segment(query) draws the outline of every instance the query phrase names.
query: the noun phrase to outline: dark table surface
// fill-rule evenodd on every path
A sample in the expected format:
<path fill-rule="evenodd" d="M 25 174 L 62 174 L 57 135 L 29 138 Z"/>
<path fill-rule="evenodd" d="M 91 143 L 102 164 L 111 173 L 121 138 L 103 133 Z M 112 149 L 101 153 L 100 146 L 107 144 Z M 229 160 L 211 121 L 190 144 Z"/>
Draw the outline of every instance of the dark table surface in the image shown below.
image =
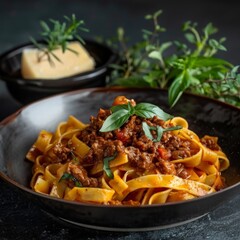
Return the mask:
<path fill-rule="evenodd" d="M 146 27 L 143 16 L 156 10 L 163 9 L 162 25 L 166 26 L 169 30 L 167 37 L 171 39 L 176 38 L 181 35 L 179 31 L 182 22 L 189 20 L 197 21 L 201 27 L 212 21 L 220 30 L 220 36 L 225 36 L 228 40 L 226 44 L 228 51 L 220 55 L 237 66 L 240 62 L 240 49 L 239 40 L 240 34 L 239 30 L 240 18 L 239 10 L 240 4 L 229 1 L 199 1 L 169 1 L 165 3 L 155 0 L 124 1 L 96 0 L 48 1 L 44 0 L 40 1 L 11 1 L 1 0 L 0 5 L 0 52 L 27 41 L 30 35 L 37 36 L 39 29 L 39 19 L 57 18 L 74 13 L 85 20 L 91 32 L 90 36 L 102 36 L 106 38 L 113 36 L 118 26 L 123 26 L 129 33 L 132 42 L 139 39 L 141 35 L 141 29 Z M 0 179 L 0 239 L 114 239 L 228 239 L 240 239 L 240 196 L 220 207 L 198 220 L 181 226 L 157 231 L 124 233 L 116 232 L 109 232 L 87 229 L 68 224 L 41 210 L 34 202 L 30 202 L 22 195 Z M 9 94 L 4 82 L 0 80 L 0 121 L 15 111 L 23 105 L 18 102 Z"/>

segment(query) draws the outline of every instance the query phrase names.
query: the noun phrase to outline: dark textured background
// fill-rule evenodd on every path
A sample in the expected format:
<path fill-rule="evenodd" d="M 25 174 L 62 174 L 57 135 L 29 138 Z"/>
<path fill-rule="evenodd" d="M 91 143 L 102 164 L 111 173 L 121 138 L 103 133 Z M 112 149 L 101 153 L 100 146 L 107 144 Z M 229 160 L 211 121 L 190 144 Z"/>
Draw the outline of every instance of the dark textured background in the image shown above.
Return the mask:
<path fill-rule="evenodd" d="M 230 0 L 226 1 L 216 0 L 203 0 L 199 1 L 173 0 L 164 1 L 158 0 L 65 0 L 43 0 L 39 1 L 33 0 L 26 0 L 22 1 L 12 0 L 1 0 L 0 17 L 1 21 L 0 28 L 0 51 L 10 48 L 16 44 L 22 43 L 28 41 L 29 36 L 37 37 L 40 30 L 39 20 L 57 19 L 61 19 L 63 15 L 68 15 L 75 13 L 80 19 L 84 19 L 91 32 L 87 36 L 91 37 L 96 36 L 102 36 L 106 38 L 110 38 L 115 34 L 117 27 L 121 26 L 126 29 L 126 33 L 130 38 L 131 42 L 135 42 L 141 38 L 141 29 L 152 27 L 148 21 L 144 20 L 144 16 L 159 9 L 163 9 L 163 14 L 160 18 L 160 24 L 167 28 L 167 33 L 163 33 L 163 37 L 162 41 L 182 38 L 181 26 L 185 21 L 190 20 L 199 23 L 199 27 L 203 28 L 207 23 L 211 22 L 220 30 L 216 37 L 223 36 L 227 38 L 226 45 L 228 52 L 220 54 L 225 58 L 235 64 L 240 64 L 240 49 L 239 42 L 240 32 L 239 28 L 240 20 L 240 1 Z"/>
<path fill-rule="evenodd" d="M 226 46 L 228 50 L 218 55 L 236 65 L 240 65 L 240 46 L 239 41 L 240 33 L 239 29 L 240 21 L 240 1 L 227 1 L 207 0 L 196 1 L 176 0 L 161 1 L 153 0 L 57 0 L 53 1 L 47 0 L 38 1 L 34 0 L 19 1 L 15 0 L 0 0 L 0 53 L 17 45 L 28 41 L 30 36 L 37 37 L 40 30 L 39 21 L 51 18 L 60 19 L 65 15 L 76 14 L 78 18 L 85 20 L 87 27 L 92 31 L 85 36 L 92 38 L 99 36 L 109 38 L 115 35 L 116 29 L 120 26 L 124 27 L 131 43 L 141 39 L 141 29 L 151 27 L 150 23 L 144 20 L 143 16 L 159 9 L 164 11 L 160 19 L 160 24 L 168 29 L 163 35 L 162 41 L 177 39 L 182 39 L 181 26 L 184 21 L 191 20 L 199 23 L 202 29 L 208 22 L 212 22 L 220 30 L 216 38 L 224 36 L 227 38 Z M 239 239 L 240 231 L 240 197 L 235 198 L 228 204 L 217 209 L 201 219 L 185 225 L 166 230 L 142 233 L 122 233 L 104 232 L 80 228 L 64 223 L 43 212 L 33 203 L 27 201 L 22 195 L 10 188 L 7 184 L 0 180 L 0 239 L 102 239 L 106 240 L 111 239 L 192 239 L 196 240 L 209 239 Z M 4 83 L 0 80 L 0 120 L 19 108 L 21 104 L 15 101 L 9 94 Z"/>

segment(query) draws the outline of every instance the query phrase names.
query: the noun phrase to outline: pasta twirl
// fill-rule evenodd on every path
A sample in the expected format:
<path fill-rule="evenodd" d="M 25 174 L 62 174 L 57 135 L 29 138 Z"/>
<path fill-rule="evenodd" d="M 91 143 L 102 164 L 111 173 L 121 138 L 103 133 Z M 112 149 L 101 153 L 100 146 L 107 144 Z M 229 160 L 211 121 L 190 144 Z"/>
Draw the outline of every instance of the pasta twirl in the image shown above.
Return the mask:
<path fill-rule="evenodd" d="M 100 109 L 96 117 L 91 116 L 89 124 L 85 124 L 73 116 L 69 116 L 68 121 L 59 123 L 54 133 L 42 130 L 26 156 L 27 159 L 33 162 L 33 176 L 30 184 L 33 190 L 41 193 L 68 200 L 98 204 L 117 205 L 140 205 L 163 204 L 167 202 L 180 201 L 196 198 L 215 192 L 224 187 L 224 180 L 220 173 L 229 167 L 229 160 L 218 144 L 216 137 L 206 135 L 201 138 L 194 132 L 190 130 L 187 120 L 181 117 L 173 117 L 165 113 L 155 105 L 144 103 L 136 104 L 134 100 L 129 100 L 122 96 L 119 103 L 118 98 L 114 100 L 114 107 L 106 110 Z"/>

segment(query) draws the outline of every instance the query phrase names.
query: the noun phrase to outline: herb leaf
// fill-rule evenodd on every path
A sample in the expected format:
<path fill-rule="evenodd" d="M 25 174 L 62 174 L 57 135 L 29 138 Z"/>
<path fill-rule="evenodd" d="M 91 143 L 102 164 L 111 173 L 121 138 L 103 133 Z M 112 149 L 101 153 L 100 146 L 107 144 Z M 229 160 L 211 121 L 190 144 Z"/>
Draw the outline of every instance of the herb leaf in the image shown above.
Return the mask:
<path fill-rule="evenodd" d="M 155 116 L 156 116 L 165 121 L 174 117 L 166 113 L 161 109 L 157 106 L 153 104 L 149 103 L 140 103 L 135 106 L 135 114 L 138 116 L 145 118 L 151 118 Z"/>
<path fill-rule="evenodd" d="M 177 102 L 183 93 L 188 87 L 190 84 L 192 79 L 196 79 L 195 78 L 191 78 L 191 73 L 190 75 L 189 70 L 185 70 L 174 80 L 169 89 L 169 103 L 172 108 Z"/>
<path fill-rule="evenodd" d="M 113 177 L 114 177 L 109 165 L 109 161 L 114 160 L 117 155 L 117 153 L 113 154 L 115 155 L 109 157 L 105 157 L 103 161 L 104 162 L 103 165 L 103 169 L 107 176 L 111 179 L 113 179 Z"/>
<path fill-rule="evenodd" d="M 112 131 L 118 128 L 124 124 L 129 119 L 130 115 L 129 111 L 125 109 L 120 109 L 112 114 L 105 120 L 103 125 L 100 130 L 102 132 L 107 132 Z"/>
<path fill-rule="evenodd" d="M 129 110 L 129 108 L 127 104 L 121 104 L 119 105 L 118 105 L 111 107 L 111 112 L 114 113 L 117 111 L 122 110 L 122 109 Z"/>
<path fill-rule="evenodd" d="M 150 140 L 153 140 L 153 137 L 151 132 L 150 129 L 149 125 L 145 122 L 142 122 L 142 127 L 145 134 Z"/>
<path fill-rule="evenodd" d="M 145 118 L 151 118 L 155 116 L 156 116 L 165 121 L 174 117 L 166 113 L 156 105 L 148 103 L 140 103 L 135 105 L 137 106 L 133 106 L 129 103 L 127 104 L 119 105 L 111 107 L 112 114 L 109 116 L 107 118 L 104 122 L 100 130 L 100 132 L 107 132 L 112 131 L 119 128 L 125 123 L 126 123 L 130 116 L 134 115 L 134 114 L 140 117 Z"/>
<path fill-rule="evenodd" d="M 82 187 L 82 186 L 81 182 L 77 179 L 70 173 L 65 172 L 62 176 L 59 181 L 60 182 L 64 180 L 69 180 L 73 181 L 76 187 Z"/>
<path fill-rule="evenodd" d="M 161 139 L 164 131 L 167 131 L 165 130 L 160 126 L 157 126 L 157 130 L 156 128 L 157 134 L 157 138 L 152 141 L 157 142 L 159 142 Z"/>
<path fill-rule="evenodd" d="M 159 142 L 161 140 L 163 133 L 163 132 L 170 131 L 178 130 L 182 128 L 182 126 L 176 126 L 167 128 L 163 128 L 160 126 L 149 126 L 146 122 L 142 122 L 142 126 L 144 133 L 151 141 L 155 142 Z M 151 132 L 151 130 L 157 131 L 156 132 L 157 136 L 158 137 L 154 138 Z"/>

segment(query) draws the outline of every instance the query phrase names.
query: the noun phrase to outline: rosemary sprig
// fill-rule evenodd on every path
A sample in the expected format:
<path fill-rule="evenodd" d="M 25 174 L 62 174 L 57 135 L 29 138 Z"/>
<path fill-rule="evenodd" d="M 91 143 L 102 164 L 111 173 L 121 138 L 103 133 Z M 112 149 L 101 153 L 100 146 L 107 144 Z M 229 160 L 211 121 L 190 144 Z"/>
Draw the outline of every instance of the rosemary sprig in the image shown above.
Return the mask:
<path fill-rule="evenodd" d="M 76 38 L 80 42 L 84 44 L 84 40 L 82 38 L 79 34 L 79 31 L 88 32 L 88 29 L 82 26 L 86 25 L 83 20 L 77 20 L 76 15 L 72 14 L 71 18 L 64 16 L 65 21 L 61 23 L 60 21 L 51 19 L 49 20 L 52 25 L 52 29 L 45 21 L 39 21 L 43 31 L 40 33 L 43 39 L 43 43 L 38 43 L 35 39 L 31 37 L 30 39 L 36 48 L 40 50 L 40 54 L 38 56 L 39 63 L 47 55 L 47 59 L 51 65 L 55 65 L 53 59 L 57 60 L 58 62 L 62 61 L 52 52 L 60 47 L 63 53 L 68 50 L 75 54 L 79 54 L 72 49 L 68 47 L 68 43 Z"/>

